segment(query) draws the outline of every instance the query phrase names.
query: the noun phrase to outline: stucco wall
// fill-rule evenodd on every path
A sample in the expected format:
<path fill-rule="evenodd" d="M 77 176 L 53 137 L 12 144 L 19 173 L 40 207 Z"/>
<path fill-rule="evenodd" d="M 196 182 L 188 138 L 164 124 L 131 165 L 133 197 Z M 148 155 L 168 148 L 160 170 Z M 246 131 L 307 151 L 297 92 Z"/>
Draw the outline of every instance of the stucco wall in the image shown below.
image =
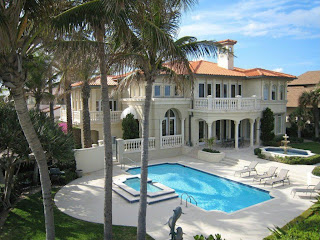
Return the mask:
<path fill-rule="evenodd" d="M 75 150 L 75 158 L 76 162 L 77 170 L 81 170 L 84 172 L 82 173 L 87 173 L 96 171 L 100 170 L 104 168 L 104 146 L 98 146 L 98 147 L 82 149 L 79 149 Z"/>

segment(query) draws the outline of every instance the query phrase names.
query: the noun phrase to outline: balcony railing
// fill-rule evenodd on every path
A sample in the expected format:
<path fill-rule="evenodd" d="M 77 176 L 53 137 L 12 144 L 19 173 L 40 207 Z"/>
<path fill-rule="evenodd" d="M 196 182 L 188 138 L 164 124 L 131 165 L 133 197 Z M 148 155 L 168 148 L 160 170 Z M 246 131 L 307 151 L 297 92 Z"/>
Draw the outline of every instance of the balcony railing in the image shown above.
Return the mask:
<path fill-rule="evenodd" d="M 201 98 L 195 99 L 194 104 L 194 109 L 205 110 L 226 111 L 239 111 L 254 110 L 258 110 L 261 108 L 260 104 L 260 100 L 255 97 L 245 98 L 240 97 L 230 98 L 213 98 L 209 96 L 209 97 L 205 98 Z"/>
<path fill-rule="evenodd" d="M 163 149 L 166 148 L 175 148 L 180 147 L 184 144 L 183 143 L 182 135 L 170 135 L 168 136 L 161 136 L 161 146 L 159 146 Z"/>
<path fill-rule="evenodd" d="M 98 111 L 90 111 L 90 119 L 92 123 L 102 123 L 103 121 L 103 113 Z M 79 111 L 72 111 L 72 119 L 74 124 L 80 124 L 82 121 L 82 117 L 83 111 L 81 110 Z M 110 113 L 110 117 L 111 123 L 115 123 L 120 121 L 120 118 L 122 111 L 111 111 Z M 66 111 L 65 108 L 62 108 L 60 114 L 60 120 L 63 121 L 67 121 Z"/>
<path fill-rule="evenodd" d="M 130 139 L 124 140 L 124 151 L 127 152 L 140 152 L 142 147 L 142 138 L 137 138 L 139 139 Z M 149 150 L 154 150 L 155 148 L 155 138 L 153 137 L 149 137 Z"/>

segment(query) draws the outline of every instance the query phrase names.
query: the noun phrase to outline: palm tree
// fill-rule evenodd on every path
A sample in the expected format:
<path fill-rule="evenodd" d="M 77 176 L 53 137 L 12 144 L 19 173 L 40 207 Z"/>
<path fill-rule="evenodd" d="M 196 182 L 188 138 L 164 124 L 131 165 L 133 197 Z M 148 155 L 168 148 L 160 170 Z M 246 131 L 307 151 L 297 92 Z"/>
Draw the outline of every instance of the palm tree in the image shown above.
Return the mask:
<path fill-rule="evenodd" d="M 190 74 L 191 79 L 193 78 L 187 57 L 196 57 L 215 55 L 219 46 L 215 41 L 198 41 L 193 37 L 185 37 L 175 41 L 173 36 L 177 34 L 178 22 L 182 8 L 189 5 L 191 1 L 177 1 L 159 0 L 145 5 L 143 0 L 136 5 L 139 16 L 132 14 L 133 18 L 127 31 L 127 40 L 131 40 L 129 45 L 132 48 L 127 48 L 127 52 L 116 54 L 116 61 L 120 68 L 126 68 L 133 69 L 132 73 L 122 80 L 119 87 L 120 89 L 124 88 L 132 82 L 142 80 L 146 82 L 146 93 L 143 112 L 142 144 L 141 155 L 141 171 L 140 194 L 140 200 L 138 220 L 137 239 L 145 239 L 146 233 L 147 186 L 148 166 L 148 149 L 149 127 L 149 117 L 152 89 L 156 76 L 163 72 L 170 74 L 172 80 L 179 80 L 179 74 Z"/>
<path fill-rule="evenodd" d="M 17 0 L 15 1 L 5 0 L 0 2 L 0 80 L 9 88 L 11 96 L 13 97 L 20 124 L 30 147 L 34 155 L 39 167 L 44 209 L 46 232 L 47 239 L 53 240 L 55 237 L 53 209 L 53 202 L 51 194 L 51 183 L 49 175 L 46 157 L 38 137 L 32 124 L 25 99 L 25 94 L 24 85 L 26 81 L 27 70 L 22 62 L 26 61 L 40 43 L 45 35 L 47 26 L 50 22 L 50 17 L 56 12 L 59 5 L 58 1 L 53 2 L 49 0 L 37 1 L 39 0 Z"/>
<path fill-rule="evenodd" d="M 311 105 L 314 118 L 315 137 L 318 138 L 319 138 L 319 113 L 320 95 L 320 91 L 316 89 L 309 92 L 303 92 L 301 96 L 299 98 L 299 105 L 302 107 L 306 108 L 306 107 Z"/>

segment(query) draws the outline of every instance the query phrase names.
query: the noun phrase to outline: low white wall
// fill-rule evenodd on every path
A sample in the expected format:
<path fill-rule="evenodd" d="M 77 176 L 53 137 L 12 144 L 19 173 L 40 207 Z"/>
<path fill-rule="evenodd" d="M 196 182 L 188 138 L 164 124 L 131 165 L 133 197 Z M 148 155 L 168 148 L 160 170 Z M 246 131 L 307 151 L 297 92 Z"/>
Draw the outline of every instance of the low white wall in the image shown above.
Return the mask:
<path fill-rule="evenodd" d="M 222 152 L 218 153 L 211 153 L 200 150 L 198 152 L 198 159 L 210 162 L 214 162 L 215 163 L 219 162 L 225 157 L 225 153 Z"/>
<path fill-rule="evenodd" d="M 76 149 L 75 152 L 75 157 L 77 170 L 81 170 L 84 172 L 82 173 L 87 173 L 96 171 L 100 170 L 104 168 L 104 146 L 97 146 L 97 147 L 81 149 Z"/>

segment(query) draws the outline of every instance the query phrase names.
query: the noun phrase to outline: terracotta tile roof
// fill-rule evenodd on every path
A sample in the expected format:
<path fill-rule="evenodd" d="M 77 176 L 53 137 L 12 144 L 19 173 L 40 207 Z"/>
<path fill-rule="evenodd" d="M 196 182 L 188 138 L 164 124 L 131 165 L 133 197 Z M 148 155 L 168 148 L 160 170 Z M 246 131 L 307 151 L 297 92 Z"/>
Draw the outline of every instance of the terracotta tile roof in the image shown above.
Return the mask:
<path fill-rule="evenodd" d="M 220 67 L 219 67 L 217 63 L 210 62 L 208 61 L 201 60 L 199 61 L 190 61 L 190 66 L 193 71 L 194 74 L 216 75 L 225 76 L 236 76 L 243 77 L 247 76 L 245 74 L 238 71 L 230 70 Z"/>
<path fill-rule="evenodd" d="M 260 68 L 248 69 L 243 69 L 235 67 L 234 70 L 237 71 L 244 73 L 245 75 L 249 77 L 260 76 L 280 77 L 291 78 L 296 78 L 296 76 L 279 72 L 268 70 Z"/>
<path fill-rule="evenodd" d="M 100 86 L 101 84 L 101 80 L 100 76 L 98 76 L 93 78 L 89 81 L 89 85 L 92 86 Z M 109 76 L 108 75 L 107 80 L 109 86 L 114 86 L 118 85 L 118 82 L 114 80 L 114 77 L 116 76 Z M 80 86 L 84 83 L 81 81 L 79 82 L 74 83 L 70 86 L 75 87 Z"/>
<path fill-rule="evenodd" d="M 308 91 L 308 92 L 314 89 L 314 87 L 307 87 L 307 88 L 303 86 L 288 86 L 287 97 L 288 102 L 287 103 L 287 107 L 298 107 L 299 105 L 299 98 L 302 94 L 303 92 Z"/>
<path fill-rule="evenodd" d="M 298 78 L 287 84 L 290 85 L 315 85 L 319 83 L 320 83 L 320 71 L 309 71 L 299 76 L 298 77 Z"/>
<path fill-rule="evenodd" d="M 222 40 L 217 42 L 223 45 L 227 44 L 230 45 L 234 45 L 238 42 L 237 41 L 229 39 L 225 39 L 227 40 Z"/>

